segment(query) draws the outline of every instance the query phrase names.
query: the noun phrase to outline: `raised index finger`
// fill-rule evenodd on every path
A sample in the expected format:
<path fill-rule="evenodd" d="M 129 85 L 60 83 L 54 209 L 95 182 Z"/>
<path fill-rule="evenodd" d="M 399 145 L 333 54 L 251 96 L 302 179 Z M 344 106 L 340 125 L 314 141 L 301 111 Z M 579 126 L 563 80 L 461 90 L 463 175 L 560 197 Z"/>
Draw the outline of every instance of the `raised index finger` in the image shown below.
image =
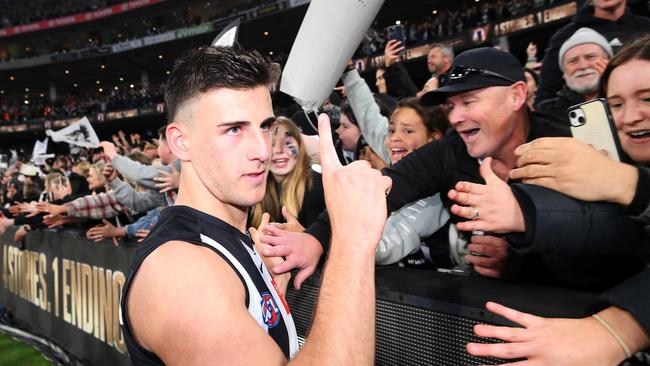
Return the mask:
<path fill-rule="evenodd" d="M 324 113 L 319 115 L 318 119 L 319 141 L 320 159 L 324 174 L 326 174 L 341 167 L 341 164 L 336 153 L 333 142 L 330 122 L 328 116 Z"/>

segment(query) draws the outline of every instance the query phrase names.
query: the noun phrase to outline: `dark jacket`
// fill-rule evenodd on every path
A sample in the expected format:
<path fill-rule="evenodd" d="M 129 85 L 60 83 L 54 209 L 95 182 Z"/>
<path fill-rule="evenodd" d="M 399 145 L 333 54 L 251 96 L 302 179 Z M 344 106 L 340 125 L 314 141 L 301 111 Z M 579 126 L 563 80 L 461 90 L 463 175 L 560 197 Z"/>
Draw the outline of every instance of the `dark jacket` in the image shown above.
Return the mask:
<path fill-rule="evenodd" d="M 594 7 L 591 5 L 584 5 L 574 16 L 572 22 L 559 29 L 551 38 L 542 63 L 542 67 L 540 77 L 540 83 L 537 91 L 535 103 L 536 107 L 543 100 L 554 97 L 564 84 L 563 77 L 563 73 L 560 68 L 558 59 L 560 46 L 581 27 L 589 27 L 600 33 L 611 43 L 613 40 L 618 39 L 620 43 L 625 44 L 641 35 L 650 31 L 650 19 L 645 17 L 634 15 L 629 8 L 626 8 L 625 13 L 618 21 L 611 21 L 594 17 Z M 614 52 L 620 48 L 613 45 Z"/>
<path fill-rule="evenodd" d="M 646 333 L 650 333 L 650 294 L 647 293 L 650 286 L 650 267 L 646 269 L 615 287 L 606 292 L 602 296 L 604 306 L 616 306 L 629 312 L 644 329 Z"/>
<path fill-rule="evenodd" d="M 480 175 L 478 160 L 469 156 L 465 145 L 456 131 L 450 130 L 443 139 L 432 142 L 411 153 L 392 167 L 384 169 L 383 173 L 392 179 L 392 187 L 387 199 L 389 213 L 418 199 L 440 193 L 444 206 L 449 209 L 453 203 L 446 194 L 458 181 L 486 184 Z M 610 257 L 560 256 L 553 254 L 543 254 L 526 261 L 522 278 L 539 283 L 568 286 L 585 290 L 602 291 L 616 284 L 640 270 L 640 261 L 631 261 L 621 260 L 621 267 L 629 267 L 634 269 L 620 273 L 609 269 L 603 263 L 610 265 L 613 261 Z M 527 141 L 542 137 L 570 137 L 568 124 L 550 115 L 532 111 L 529 116 L 529 133 Z M 322 243 L 326 243 L 329 238 L 329 221 L 325 215 L 321 215 L 318 220 L 306 231 L 314 236 Z M 457 222 L 464 219 L 451 215 L 451 222 Z M 609 227 L 615 231 L 619 228 Z"/>
<path fill-rule="evenodd" d="M 580 94 L 570 89 L 565 84 L 561 90 L 557 92 L 555 97 L 549 99 L 543 100 L 536 106 L 536 110 L 554 115 L 561 119 L 565 119 L 568 125 L 569 121 L 567 112 L 568 108 L 574 105 L 585 102 L 585 98 Z"/>
<path fill-rule="evenodd" d="M 386 82 L 387 92 L 388 95 L 397 99 L 401 99 L 415 96 L 419 90 L 409 75 L 406 69 L 400 62 L 396 62 L 390 67 L 385 70 L 384 77 Z"/>
<path fill-rule="evenodd" d="M 311 176 L 310 185 L 305 190 L 302 206 L 297 218 L 300 223 L 303 227 L 307 227 L 313 223 L 316 219 L 325 209 L 325 204 L 323 187 L 322 182 L 322 177 L 320 173 L 311 170 Z"/>

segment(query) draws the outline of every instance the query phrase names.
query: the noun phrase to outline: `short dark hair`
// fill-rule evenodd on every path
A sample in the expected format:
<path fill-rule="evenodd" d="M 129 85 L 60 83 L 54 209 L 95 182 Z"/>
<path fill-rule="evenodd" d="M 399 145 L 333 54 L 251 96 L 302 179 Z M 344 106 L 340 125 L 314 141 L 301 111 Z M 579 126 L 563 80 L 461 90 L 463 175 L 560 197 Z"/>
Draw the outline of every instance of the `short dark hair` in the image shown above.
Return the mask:
<path fill-rule="evenodd" d="M 410 97 L 401 100 L 398 104 L 397 109 L 404 108 L 409 108 L 414 110 L 422 119 L 429 134 L 437 132 L 445 133 L 449 126 L 449 122 L 446 114 L 440 106 L 426 107 L 421 105 L 418 97 Z"/>
<path fill-rule="evenodd" d="M 166 131 L 167 125 L 164 125 L 157 130 L 157 131 L 159 138 L 159 139 L 166 143 L 167 139 L 166 138 Z"/>
<path fill-rule="evenodd" d="M 176 60 L 165 87 L 165 99 L 167 111 L 168 122 L 173 122 L 179 110 L 184 103 L 200 94 L 213 89 L 224 88 L 242 90 L 250 89 L 263 85 L 268 85 L 275 82 L 280 74 L 277 64 L 273 64 L 260 55 L 257 51 L 240 49 L 232 47 L 201 47 L 189 51 Z"/>

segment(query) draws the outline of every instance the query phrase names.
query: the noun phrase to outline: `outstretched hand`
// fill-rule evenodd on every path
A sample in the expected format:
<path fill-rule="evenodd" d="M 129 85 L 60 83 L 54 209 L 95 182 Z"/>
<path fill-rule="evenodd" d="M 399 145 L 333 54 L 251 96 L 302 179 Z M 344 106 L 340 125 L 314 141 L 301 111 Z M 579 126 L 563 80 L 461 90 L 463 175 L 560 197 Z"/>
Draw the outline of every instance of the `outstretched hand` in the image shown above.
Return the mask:
<path fill-rule="evenodd" d="M 592 317 L 576 319 L 544 318 L 521 312 L 493 302 L 488 302 L 485 307 L 490 311 L 524 327 L 514 327 L 486 325 L 482 324 L 474 326 L 474 332 L 478 337 L 495 338 L 507 343 L 484 344 L 480 343 L 470 343 L 465 347 L 470 355 L 481 357 L 493 357 L 505 359 L 512 359 L 525 358 L 526 361 L 516 362 L 516 365 L 526 366 L 543 365 L 617 365 L 624 357 L 620 348 L 608 331 Z M 589 345 L 585 347 L 585 340 L 589 340 Z"/>
<path fill-rule="evenodd" d="M 285 223 L 269 223 L 273 226 L 279 228 L 283 230 L 287 230 L 293 232 L 303 232 L 305 229 L 300 223 L 297 218 L 290 214 L 286 206 L 282 206 L 282 214 L 285 219 Z"/>
<path fill-rule="evenodd" d="M 473 220 L 457 223 L 458 229 L 464 231 L 481 231 L 497 233 L 524 232 L 525 226 L 521 209 L 510 187 L 494 173 L 491 166 L 492 158 L 487 157 L 480 166 L 480 173 L 486 182 L 486 185 L 467 182 L 458 182 L 454 188 L 448 192 L 448 197 L 457 203 L 451 206 L 451 212 L 458 216 Z"/>
<path fill-rule="evenodd" d="M 518 158 L 517 164 L 518 168 L 511 171 L 509 176 L 513 179 L 521 179 L 524 183 L 542 186 L 584 201 L 605 201 L 628 205 L 633 199 L 638 178 L 637 169 L 630 165 L 618 162 L 609 158 L 604 154 L 596 149 L 573 138 L 551 137 L 553 138 L 540 138 L 520 146 L 514 151 Z"/>
<path fill-rule="evenodd" d="M 180 173 L 172 163 L 171 165 L 171 172 L 167 172 L 163 170 L 158 170 L 158 175 L 152 179 L 156 182 L 155 186 L 161 194 L 173 190 L 177 190 L 179 186 L 180 180 Z"/>
<path fill-rule="evenodd" d="M 285 293 L 287 285 L 290 279 L 291 273 L 288 272 L 284 273 L 277 273 L 272 270 L 277 266 L 280 265 L 285 261 L 282 257 L 278 256 L 273 257 L 264 255 L 264 251 L 265 245 L 260 240 L 265 228 L 268 226 L 270 217 L 269 213 L 264 213 L 262 216 L 261 222 L 258 228 L 252 227 L 249 228 L 249 232 L 257 252 L 260 253 L 262 259 L 265 265 L 269 270 L 279 289 L 283 293 Z"/>

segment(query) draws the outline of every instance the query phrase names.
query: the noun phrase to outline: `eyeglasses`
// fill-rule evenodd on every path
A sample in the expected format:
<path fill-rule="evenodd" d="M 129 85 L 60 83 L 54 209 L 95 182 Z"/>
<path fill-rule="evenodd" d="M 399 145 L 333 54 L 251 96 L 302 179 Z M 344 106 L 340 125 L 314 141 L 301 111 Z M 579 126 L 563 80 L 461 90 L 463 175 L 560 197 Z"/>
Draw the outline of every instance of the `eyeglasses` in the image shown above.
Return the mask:
<path fill-rule="evenodd" d="M 508 77 L 501 74 L 497 73 L 487 70 L 483 70 L 460 65 L 452 67 L 448 72 L 441 75 L 440 83 L 441 87 L 444 86 L 458 83 L 462 81 L 471 75 L 479 75 L 497 78 L 508 81 L 515 84 L 515 81 Z"/>

